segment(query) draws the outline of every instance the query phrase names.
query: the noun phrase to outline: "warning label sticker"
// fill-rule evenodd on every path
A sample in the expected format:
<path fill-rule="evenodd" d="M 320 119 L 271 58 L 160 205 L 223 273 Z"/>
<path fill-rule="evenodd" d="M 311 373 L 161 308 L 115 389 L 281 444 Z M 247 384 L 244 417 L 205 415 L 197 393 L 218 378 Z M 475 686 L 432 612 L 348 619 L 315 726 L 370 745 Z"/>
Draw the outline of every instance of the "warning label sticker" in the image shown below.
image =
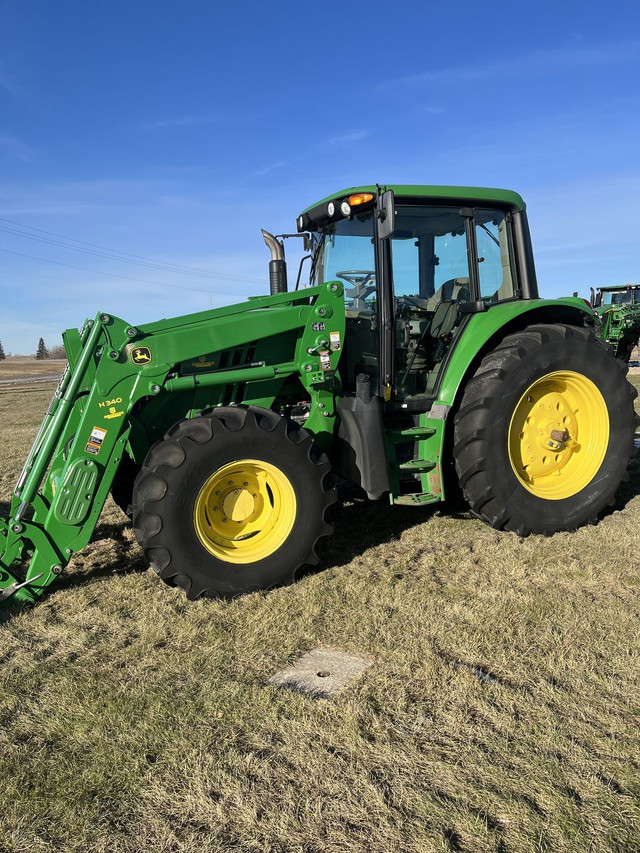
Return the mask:
<path fill-rule="evenodd" d="M 85 452 L 95 455 L 99 453 L 105 437 L 106 437 L 107 431 L 99 427 L 94 427 L 87 443 L 85 447 Z"/>
<path fill-rule="evenodd" d="M 339 332 L 330 332 L 330 349 L 333 351 L 339 351 L 341 348 L 341 341 Z"/>
<path fill-rule="evenodd" d="M 319 351 L 320 364 L 322 371 L 330 370 L 331 368 L 330 351 Z"/>

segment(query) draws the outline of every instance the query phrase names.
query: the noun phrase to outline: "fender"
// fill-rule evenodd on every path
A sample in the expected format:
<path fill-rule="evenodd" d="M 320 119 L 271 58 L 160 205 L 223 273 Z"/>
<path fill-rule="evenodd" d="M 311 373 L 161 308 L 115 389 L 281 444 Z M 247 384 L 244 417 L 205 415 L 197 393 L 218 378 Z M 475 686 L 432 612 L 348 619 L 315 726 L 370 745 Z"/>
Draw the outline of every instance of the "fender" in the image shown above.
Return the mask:
<path fill-rule="evenodd" d="M 468 323 L 463 324 L 463 331 L 453 349 L 444 369 L 434 406 L 454 407 L 461 395 L 466 378 L 475 370 L 482 357 L 508 335 L 533 323 L 542 322 L 550 323 L 561 322 L 579 326 L 596 323 L 596 317 L 587 302 L 578 298 L 568 297 L 554 300 L 544 299 L 499 303 L 489 307 L 484 311 L 473 314 Z"/>

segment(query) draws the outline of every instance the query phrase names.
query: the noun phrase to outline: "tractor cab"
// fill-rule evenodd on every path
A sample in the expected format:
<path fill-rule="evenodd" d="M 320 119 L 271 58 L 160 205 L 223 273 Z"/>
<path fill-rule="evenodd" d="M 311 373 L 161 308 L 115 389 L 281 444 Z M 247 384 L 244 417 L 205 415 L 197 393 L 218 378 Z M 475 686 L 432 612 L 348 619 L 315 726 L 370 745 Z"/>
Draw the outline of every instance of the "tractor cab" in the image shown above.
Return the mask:
<path fill-rule="evenodd" d="M 528 262 L 528 234 L 522 201 L 513 193 L 503 193 L 503 198 L 487 201 L 474 197 L 474 191 L 451 198 L 451 188 L 397 187 L 382 194 L 374 188 L 359 188 L 331 198 L 304 212 L 298 220 L 299 230 L 311 231 L 315 248 L 310 285 L 339 279 L 345 286 L 346 331 L 345 363 L 340 368 L 345 391 L 354 390 L 357 377 L 366 373 L 379 396 L 408 408 L 425 408 L 425 401 L 434 398 L 448 355 L 470 316 L 500 303 L 538 295 L 532 263 Z M 391 227 L 385 209 L 393 214 Z"/>
<path fill-rule="evenodd" d="M 627 284 L 623 286 L 610 286 L 597 288 L 594 303 L 597 308 L 601 307 L 605 308 L 613 306 L 632 305 L 640 304 L 640 285 Z"/>

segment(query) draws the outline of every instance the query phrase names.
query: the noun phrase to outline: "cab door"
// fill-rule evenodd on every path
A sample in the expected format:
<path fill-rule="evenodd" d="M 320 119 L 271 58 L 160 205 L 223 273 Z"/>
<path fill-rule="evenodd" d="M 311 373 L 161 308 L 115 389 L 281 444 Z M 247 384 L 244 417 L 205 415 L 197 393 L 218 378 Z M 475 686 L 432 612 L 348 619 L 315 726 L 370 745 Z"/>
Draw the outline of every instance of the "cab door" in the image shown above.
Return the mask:
<path fill-rule="evenodd" d="M 395 232 L 391 240 L 390 255 L 395 331 L 393 398 L 405 408 L 427 408 L 429 400 L 435 397 L 445 363 L 471 311 L 482 310 L 501 301 L 514 298 L 515 292 L 513 254 L 509 211 L 453 206 L 416 204 L 397 206 Z"/>

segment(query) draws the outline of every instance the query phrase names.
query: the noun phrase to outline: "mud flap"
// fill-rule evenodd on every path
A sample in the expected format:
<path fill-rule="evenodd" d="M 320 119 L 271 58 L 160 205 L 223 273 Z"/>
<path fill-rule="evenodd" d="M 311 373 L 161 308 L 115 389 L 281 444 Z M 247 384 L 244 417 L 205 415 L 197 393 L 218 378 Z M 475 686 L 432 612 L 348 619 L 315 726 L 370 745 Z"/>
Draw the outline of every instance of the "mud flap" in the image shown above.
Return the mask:
<path fill-rule="evenodd" d="M 386 448 L 383 418 L 383 401 L 379 396 L 350 395 L 338 398 L 337 409 L 340 419 L 338 431 L 338 455 L 337 466 L 347 478 L 359 484 L 366 492 L 370 499 L 376 500 L 391 489 L 391 480 Z"/>

